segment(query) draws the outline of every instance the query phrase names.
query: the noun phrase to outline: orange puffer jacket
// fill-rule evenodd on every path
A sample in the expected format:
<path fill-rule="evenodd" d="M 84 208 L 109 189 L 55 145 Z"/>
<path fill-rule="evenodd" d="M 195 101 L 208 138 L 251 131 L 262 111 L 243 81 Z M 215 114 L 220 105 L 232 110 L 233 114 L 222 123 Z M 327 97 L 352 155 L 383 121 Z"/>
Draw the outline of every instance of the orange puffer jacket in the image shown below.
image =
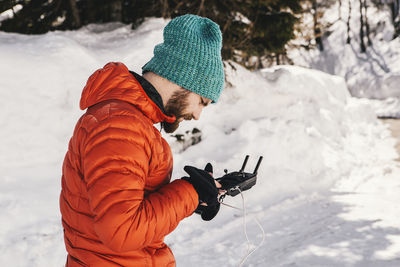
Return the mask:
<path fill-rule="evenodd" d="M 173 122 L 176 118 L 166 116 L 146 94 L 140 84 L 122 63 L 109 63 L 102 69 L 97 70 L 89 79 L 82 93 L 80 107 L 87 110 L 77 123 L 64 160 L 60 201 L 65 244 L 68 252 L 67 266 L 175 266 L 175 260 L 171 251 L 163 241 L 164 237 L 176 228 L 180 221 L 193 213 L 198 204 L 198 196 L 192 185 L 181 179 L 170 182 L 173 163 L 170 147 L 153 124 L 163 121 Z"/>

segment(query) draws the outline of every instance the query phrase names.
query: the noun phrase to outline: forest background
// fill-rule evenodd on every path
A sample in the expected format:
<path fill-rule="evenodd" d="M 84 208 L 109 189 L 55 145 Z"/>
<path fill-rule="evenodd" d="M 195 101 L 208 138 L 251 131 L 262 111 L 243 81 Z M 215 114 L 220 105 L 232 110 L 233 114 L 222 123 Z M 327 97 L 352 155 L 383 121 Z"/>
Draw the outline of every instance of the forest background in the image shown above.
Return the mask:
<path fill-rule="evenodd" d="M 74 30 L 93 23 L 121 22 L 127 24 L 131 24 L 133 29 L 137 28 L 146 18 L 151 17 L 173 18 L 180 15 L 189 13 L 207 17 L 215 21 L 220 25 L 223 35 L 224 43 L 222 53 L 224 60 L 231 60 L 241 64 L 250 69 L 258 69 L 277 64 L 294 64 L 286 50 L 301 47 L 307 49 L 315 49 L 324 50 L 322 39 L 331 33 L 329 28 L 333 23 L 323 21 L 324 12 L 333 6 L 337 4 L 338 20 L 347 21 L 347 43 L 358 42 L 360 53 L 365 53 L 367 47 L 372 45 L 371 33 L 378 25 L 371 25 L 371 21 L 368 17 L 368 8 L 389 9 L 391 14 L 391 21 L 395 30 L 392 38 L 398 37 L 400 32 L 399 6 L 400 0 L 358 0 L 359 4 L 353 8 L 355 1 L 337 0 L 234 0 L 186 0 L 182 1 L 172 0 L 113 0 L 109 1 L 89 0 L 0 0 L 0 31 L 13 32 L 28 34 L 40 34 L 56 30 Z M 351 20 L 352 9 L 357 8 L 360 14 L 359 36 L 356 40 L 352 40 L 350 19 Z M 349 10 L 343 17 L 341 13 L 344 3 Z"/>

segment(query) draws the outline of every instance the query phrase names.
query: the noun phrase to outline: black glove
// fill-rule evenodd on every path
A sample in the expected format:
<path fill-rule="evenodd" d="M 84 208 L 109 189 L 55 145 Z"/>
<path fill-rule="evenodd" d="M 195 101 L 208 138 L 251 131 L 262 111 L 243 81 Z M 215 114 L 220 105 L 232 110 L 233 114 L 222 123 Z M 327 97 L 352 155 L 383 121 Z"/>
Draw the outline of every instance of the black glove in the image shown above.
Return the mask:
<path fill-rule="evenodd" d="M 209 162 L 204 169 L 205 170 L 201 170 L 187 165 L 184 169 L 191 177 L 185 177 L 181 178 L 192 184 L 196 191 L 199 196 L 199 204 L 194 212 L 201 215 L 201 218 L 206 221 L 210 221 L 216 216 L 218 212 L 220 207 L 220 203 L 218 201 L 218 190 L 215 184 L 214 178 L 209 174 L 213 172 L 213 166 Z M 202 191 L 206 191 L 208 196 L 200 196 L 200 194 L 196 187 L 192 182 L 195 179 L 201 180 L 204 179 L 208 182 L 207 186 L 200 186 Z M 207 203 L 207 206 L 201 205 L 201 203 Z M 208 202 L 202 199 L 209 198 Z M 202 178 L 194 178 L 199 176 Z M 189 170 L 185 169 L 189 167 Z"/>
<path fill-rule="evenodd" d="M 198 194 L 200 202 L 206 203 L 210 206 L 216 205 L 218 202 L 218 190 L 215 183 L 214 179 L 207 171 L 196 168 L 192 166 L 185 166 L 184 169 L 189 175 L 189 177 L 183 177 L 181 178 L 192 184 L 194 188 Z"/>
<path fill-rule="evenodd" d="M 195 211 L 195 213 L 200 214 L 202 219 L 206 221 L 212 220 L 217 214 L 219 212 L 220 206 L 220 204 L 219 201 L 217 205 L 209 206 L 207 206 L 199 205 Z M 206 171 L 212 175 L 213 171 L 213 168 L 211 164 L 209 163 L 208 163 L 205 168 L 205 172 Z"/>
<path fill-rule="evenodd" d="M 202 219 L 206 221 L 212 220 L 217 214 L 219 211 L 220 207 L 220 203 L 219 203 L 216 205 L 212 206 L 208 206 L 198 205 L 197 210 L 196 208 L 195 213 L 200 214 Z"/>

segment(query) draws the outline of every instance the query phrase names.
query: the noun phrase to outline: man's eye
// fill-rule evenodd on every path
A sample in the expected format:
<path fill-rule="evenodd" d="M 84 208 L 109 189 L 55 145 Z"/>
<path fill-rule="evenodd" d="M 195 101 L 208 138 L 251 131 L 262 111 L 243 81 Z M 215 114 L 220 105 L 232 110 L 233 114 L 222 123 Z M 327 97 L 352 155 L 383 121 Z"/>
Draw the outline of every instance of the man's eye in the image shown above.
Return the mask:
<path fill-rule="evenodd" d="M 202 97 L 201 99 L 201 103 L 203 106 L 207 106 L 209 104 L 207 103 L 203 100 L 203 99 Z"/>

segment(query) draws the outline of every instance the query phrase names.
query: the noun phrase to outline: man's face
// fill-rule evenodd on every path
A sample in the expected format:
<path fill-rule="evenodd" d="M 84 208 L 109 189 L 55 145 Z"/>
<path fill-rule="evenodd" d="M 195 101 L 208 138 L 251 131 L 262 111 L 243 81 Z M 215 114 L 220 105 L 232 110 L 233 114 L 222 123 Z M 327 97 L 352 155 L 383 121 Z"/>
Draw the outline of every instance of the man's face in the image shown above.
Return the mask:
<path fill-rule="evenodd" d="M 201 112 L 203 108 L 209 104 L 212 100 L 201 96 L 193 92 L 186 90 L 182 88 L 174 93 L 168 101 L 165 107 L 165 110 L 168 115 L 173 115 L 176 117 L 176 121 L 173 123 L 162 122 L 163 126 L 166 133 L 171 133 L 175 131 L 179 127 L 179 123 L 184 120 L 189 120 L 193 119 L 198 120 Z"/>

